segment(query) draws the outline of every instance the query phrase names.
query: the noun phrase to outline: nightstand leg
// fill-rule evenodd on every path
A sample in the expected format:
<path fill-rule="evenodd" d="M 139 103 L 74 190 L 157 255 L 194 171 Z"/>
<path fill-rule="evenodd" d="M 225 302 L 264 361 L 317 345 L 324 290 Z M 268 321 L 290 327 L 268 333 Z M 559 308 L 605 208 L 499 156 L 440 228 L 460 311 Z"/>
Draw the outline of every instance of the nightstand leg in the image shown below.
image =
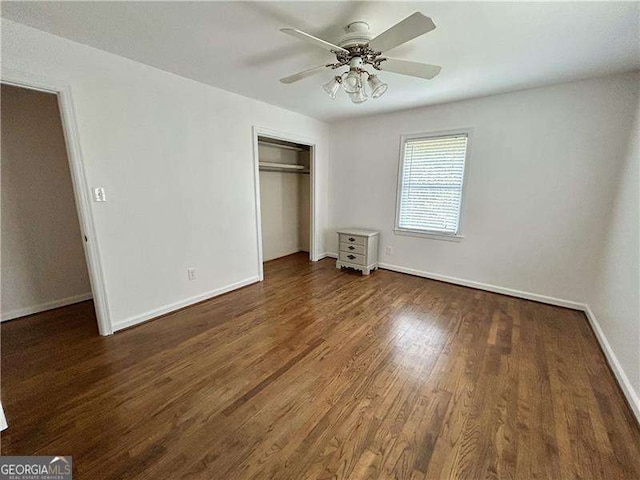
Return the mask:
<path fill-rule="evenodd" d="M 362 271 L 363 275 L 368 275 L 370 274 L 370 270 L 368 269 L 363 269 Z"/>

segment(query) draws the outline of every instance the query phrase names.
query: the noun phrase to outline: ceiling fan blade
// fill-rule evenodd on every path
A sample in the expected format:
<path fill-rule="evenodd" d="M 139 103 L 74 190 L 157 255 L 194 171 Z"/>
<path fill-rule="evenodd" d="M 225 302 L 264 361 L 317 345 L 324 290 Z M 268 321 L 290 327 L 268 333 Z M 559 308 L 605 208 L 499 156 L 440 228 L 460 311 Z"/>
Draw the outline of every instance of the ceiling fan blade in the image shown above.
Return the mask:
<path fill-rule="evenodd" d="M 279 31 L 295 37 L 304 41 L 314 44 L 314 45 L 329 51 L 336 52 L 349 53 L 347 50 L 336 45 L 330 43 L 299 30 L 291 28 L 283 28 Z"/>
<path fill-rule="evenodd" d="M 326 69 L 326 65 L 320 65 L 289 76 L 284 78 L 280 79 L 280 82 L 286 84 L 290 84 L 313 75 L 322 71 Z"/>
<path fill-rule="evenodd" d="M 432 20 L 419 12 L 416 12 L 379 35 L 369 42 L 369 47 L 373 50 L 379 52 L 385 52 L 428 32 L 436 28 Z"/>
<path fill-rule="evenodd" d="M 441 68 L 440 66 L 426 64 L 396 59 L 388 58 L 380 63 L 380 70 L 385 71 L 427 79 L 432 79 L 440 72 Z"/>

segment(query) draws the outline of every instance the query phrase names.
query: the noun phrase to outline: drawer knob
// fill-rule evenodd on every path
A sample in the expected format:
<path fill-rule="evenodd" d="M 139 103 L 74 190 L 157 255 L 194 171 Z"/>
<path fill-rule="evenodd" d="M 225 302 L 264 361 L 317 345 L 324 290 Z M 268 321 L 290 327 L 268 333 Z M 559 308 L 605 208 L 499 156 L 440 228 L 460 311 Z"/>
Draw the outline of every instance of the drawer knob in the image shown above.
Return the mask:
<path fill-rule="evenodd" d="M 355 238 L 351 237 L 348 239 L 348 240 L 352 242 L 355 241 Z"/>
<path fill-rule="evenodd" d="M 350 259 L 354 259 L 357 257 L 353 255 L 348 255 L 348 258 Z"/>
<path fill-rule="evenodd" d="M 348 247 L 350 250 L 354 250 L 356 248 L 354 246 L 350 246 Z"/>

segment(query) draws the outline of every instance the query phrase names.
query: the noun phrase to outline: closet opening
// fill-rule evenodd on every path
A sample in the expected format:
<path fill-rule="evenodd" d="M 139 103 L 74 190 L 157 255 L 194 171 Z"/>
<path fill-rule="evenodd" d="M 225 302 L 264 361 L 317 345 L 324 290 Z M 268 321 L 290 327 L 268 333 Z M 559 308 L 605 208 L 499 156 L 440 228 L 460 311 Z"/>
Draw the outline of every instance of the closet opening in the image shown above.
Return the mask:
<path fill-rule="evenodd" d="M 77 333 L 81 331 L 90 335 L 99 334 L 89 269 L 84 250 L 87 237 L 82 231 L 65 137 L 65 128 L 56 93 L 2 83 L 1 90 L 1 238 L 2 271 L 1 276 L 1 322 L 12 320 L 10 330 L 17 335 L 26 330 L 41 327 L 44 333 L 53 326 Z"/>
<path fill-rule="evenodd" d="M 313 261 L 313 164 L 314 146 L 293 140 L 256 133 L 258 174 L 259 206 L 259 238 L 262 263 L 297 253 L 304 252 Z"/>

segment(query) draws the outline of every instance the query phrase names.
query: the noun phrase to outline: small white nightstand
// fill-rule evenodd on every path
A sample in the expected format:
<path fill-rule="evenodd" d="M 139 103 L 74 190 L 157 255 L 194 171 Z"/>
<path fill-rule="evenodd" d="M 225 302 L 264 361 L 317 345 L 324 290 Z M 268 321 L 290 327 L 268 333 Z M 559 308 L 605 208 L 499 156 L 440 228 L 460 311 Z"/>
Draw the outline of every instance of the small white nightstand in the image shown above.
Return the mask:
<path fill-rule="evenodd" d="M 379 232 L 370 230 L 360 229 L 342 229 L 337 232 L 339 237 L 339 245 L 338 258 L 336 262 L 336 268 L 348 267 L 362 271 L 363 275 L 368 275 L 373 270 L 378 268 L 378 246 Z"/>

